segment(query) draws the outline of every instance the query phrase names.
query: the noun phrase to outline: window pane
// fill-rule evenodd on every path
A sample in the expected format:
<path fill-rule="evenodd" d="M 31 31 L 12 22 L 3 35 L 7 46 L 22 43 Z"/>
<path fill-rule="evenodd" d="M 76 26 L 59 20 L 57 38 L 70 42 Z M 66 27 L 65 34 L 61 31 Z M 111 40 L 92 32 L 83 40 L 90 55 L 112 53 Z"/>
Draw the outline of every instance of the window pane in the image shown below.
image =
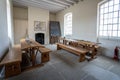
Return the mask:
<path fill-rule="evenodd" d="M 104 30 L 107 30 L 107 25 L 104 25 Z"/>
<path fill-rule="evenodd" d="M 113 26 L 113 30 L 117 30 L 118 28 L 117 29 L 117 24 L 114 24 Z"/>
<path fill-rule="evenodd" d="M 108 36 L 107 33 L 107 31 L 103 31 L 103 36 Z"/>
<path fill-rule="evenodd" d="M 118 12 L 114 12 L 114 17 L 118 17 Z"/>
<path fill-rule="evenodd" d="M 112 31 L 112 25 L 108 25 L 108 30 L 111 31 Z"/>
<path fill-rule="evenodd" d="M 101 19 L 103 19 L 103 15 L 101 13 L 100 18 Z"/>
<path fill-rule="evenodd" d="M 108 36 L 112 37 L 110 36 L 112 36 L 112 31 L 108 31 Z"/>
<path fill-rule="evenodd" d="M 100 20 L 100 25 L 104 24 L 103 23 L 103 20 Z"/>
<path fill-rule="evenodd" d="M 119 0 L 114 0 L 114 4 L 119 4 Z"/>
<path fill-rule="evenodd" d="M 120 22 L 120 17 L 119 19 L 119 24 Z"/>
<path fill-rule="evenodd" d="M 120 23 L 119 26 L 118 30 L 120 31 Z"/>
<path fill-rule="evenodd" d="M 105 8 L 104 13 L 108 13 L 108 8 L 109 7 Z"/>
<path fill-rule="evenodd" d="M 108 2 L 106 2 L 105 5 L 105 7 L 108 7 Z"/>
<path fill-rule="evenodd" d="M 113 31 L 113 35 L 111 36 L 116 37 L 117 37 L 117 31 Z"/>
<path fill-rule="evenodd" d="M 110 19 L 108 19 L 108 24 L 112 24 L 112 18 Z"/>
<path fill-rule="evenodd" d="M 100 9 L 104 8 L 104 4 L 103 3 L 100 7 Z"/>
<path fill-rule="evenodd" d="M 103 31 L 100 31 L 99 34 L 101 36 L 103 36 Z"/>
<path fill-rule="evenodd" d="M 108 14 L 104 14 L 104 19 L 107 19 L 108 18 Z"/>
<path fill-rule="evenodd" d="M 100 9 L 100 14 L 103 14 L 104 13 L 104 9 Z"/>
<path fill-rule="evenodd" d="M 120 31 L 118 31 L 118 37 L 120 37 Z"/>
<path fill-rule="evenodd" d="M 120 17 L 120 10 L 119 12 L 119 19 Z"/>
<path fill-rule="evenodd" d="M 108 19 L 105 19 L 104 22 L 104 24 L 107 24 L 108 22 L 107 23 Z"/>
<path fill-rule="evenodd" d="M 113 0 L 109 1 L 109 6 L 112 6 L 113 4 Z"/>
<path fill-rule="evenodd" d="M 119 9 L 119 5 L 114 5 L 114 11 L 118 11 Z"/>
<path fill-rule="evenodd" d="M 100 30 L 104 30 L 104 28 L 102 24 L 100 27 Z"/>
<path fill-rule="evenodd" d="M 113 18 L 113 13 L 109 13 L 108 18 Z"/>
<path fill-rule="evenodd" d="M 109 12 L 113 12 L 113 6 L 110 6 L 109 8 Z"/>
<path fill-rule="evenodd" d="M 118 19 L 117 18 L 113 18 L 113 23 L 117 23 L 118 21 Z"/>

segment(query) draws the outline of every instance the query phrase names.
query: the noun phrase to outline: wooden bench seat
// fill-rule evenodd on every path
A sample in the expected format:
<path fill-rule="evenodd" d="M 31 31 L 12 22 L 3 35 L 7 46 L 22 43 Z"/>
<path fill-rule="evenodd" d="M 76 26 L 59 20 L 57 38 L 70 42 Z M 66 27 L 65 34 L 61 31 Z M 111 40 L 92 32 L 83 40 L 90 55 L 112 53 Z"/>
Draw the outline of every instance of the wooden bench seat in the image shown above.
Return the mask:
<path fill-rule="evenodd" d="M 81 48 L 77 48 L 70 46 L 58 43 L 57 44 L 57 50 L 62 49 L 66 50 L 73 53 L 74 54 L 80 57 L 79 60 L 79 62 L 81 62 L 85 60 L 85 55 L 88 51 L 88 50 Z"/>
<path fill-rule="evenodd" d="M 8 77 L 16 75 L 20 73 L 21 73 L 21 69 L 20 64 L 22 60 L 21 47 L 20 45 L 16 45 L 11 49 L 9 51 L 0 63 L 0 66 L 5 66 L 5 77 Z"/>
<path fill-rule="evenodd" d="M 51 50 L 47 48 L 39 48 L 39 50 L 41 54 L 41 61 L 42 63 L 47 62 L 48 62 L 50 58 L 49 57 L 49 52 L 51 52 Z"/>

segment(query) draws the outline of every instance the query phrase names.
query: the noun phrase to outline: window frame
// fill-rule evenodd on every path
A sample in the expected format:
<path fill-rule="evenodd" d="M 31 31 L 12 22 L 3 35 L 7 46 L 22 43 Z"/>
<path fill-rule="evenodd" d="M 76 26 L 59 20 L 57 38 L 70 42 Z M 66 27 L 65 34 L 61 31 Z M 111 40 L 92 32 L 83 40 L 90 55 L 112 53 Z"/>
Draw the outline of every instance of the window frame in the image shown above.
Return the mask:
<path fill-rule="evenodd" d="M 100 35 L 100 31 L 104 32 L 105 30 L 104 29 L 103 30 L 100 30 L 100 26 L 102 25 L 100 24 L 100 16 L 101 16 L 101 11 L 100 10 L 101 10 L 101 5 L 105 4 L 106 2 L 109 2 L 110 0 L 103 0 L 103 1 L 101 1 L 100 3 L 98 3 L 98 6 L 97 9 L 98 11 L 97 11 L 97 37 L 103 39 L 117 40 L 120 39 L 120 36 L 118 36 L 118 33 L 120 31 L 119 28 L 120 28 L 120 21 L 119 21 L 120 19 L 119 18 L 120 18 L 119 14 L 120 15 L 120 2 L 118 3 L 118 6 L 119 6 L 119 10 L 116 11 L 114 11 L 114 9 L 113 9 L 113 11 L 111 11 L 112 14 L 112 16 L 114 15 L 114 12 L 118 12 L 118 17 L 116 17 L 118 21 L 117 21 L 117 23 L 113 23 L 113 19 L 114 19 L 114 17 L 111 18 L 112 22 L 111 24 L 112 25 L 112 29 L 110 30 L 108 29 L 108 26 L 110 26 L 110 24 L 108 23 L 106 25 L 107 25 L 107 30 L 106 31 L 107 31 L 107 33 L 110 31 L 111 31 L 111 36 L 108 35 L 108 33 L 107 36 L 104 36 L 104 34 L 102 36 Z M 115 25 L 115 24 L 117 25 L 117 30 L 113 30 L 113 25 Z M 113 36 L 113 31 L 117 31 L 117 36 Z M 106 14 L 109 14 L 110 13 L 109 10 L 108 11 Z M 113 8 L 114 8 L 114 5 L 116 5 L 116 4 L 114 4 L 114 2 L 113 2 Z M 105 24 L 103 24 L 103 29 Z M 103 16 L 103 20 L 104 20 L 104 16 Z M 108 6 L 108 9 L 109 9 L 109 6 Z M 103 14 L 105 14 L 103 11 Z M 107 18 L 110 19 L 110 18 Z M 108 4 L 109 5 L 109 4 Z M 104 7 L 105 8 L 105 7 Z M 109 16 L 108 16 L 109 17 Z M 103 21 L 104 22 L 104 21 Z"/>
<path fill-rule="evenodd" d="M 72 36 L 73 32 L 74 31 L 71 30 L 71 34 L 66 34 L 66 26 L 65 28 L 66 24 L 67 18 L 70 14 L 71 18 L 71 29 L 72 29 L 72 23 L 73 19 L 72 21 L 73 17 L 71 16 L 73 16 L 72 12 L 68 12 L 70 13 L 66 13 L 64 16 L 64 36 Z M 68 21 L 67 23 L 69 23 Z"/>

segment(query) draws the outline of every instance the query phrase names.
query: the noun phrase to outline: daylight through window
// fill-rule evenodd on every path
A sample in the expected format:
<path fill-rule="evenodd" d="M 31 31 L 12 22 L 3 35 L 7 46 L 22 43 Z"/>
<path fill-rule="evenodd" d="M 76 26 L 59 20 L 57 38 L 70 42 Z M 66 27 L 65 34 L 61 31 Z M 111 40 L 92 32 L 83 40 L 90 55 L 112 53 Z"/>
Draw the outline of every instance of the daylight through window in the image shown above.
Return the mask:
<path fill-rule="evenodd" d="M 99 6 L 99 31 L 98 29 L 99 33 L 99 36 L 102 37 L 116 38 L 120 38 L 120 1 L 118 0 L 108 0 L 110 1 L 107 0 L 107 2 L 101 3 Z"/>
<path fill-rule="evenodd" d="M 72 35 L 72 13 L 67 13 L 64 17 L 64 36 L 68 35 Z"/>

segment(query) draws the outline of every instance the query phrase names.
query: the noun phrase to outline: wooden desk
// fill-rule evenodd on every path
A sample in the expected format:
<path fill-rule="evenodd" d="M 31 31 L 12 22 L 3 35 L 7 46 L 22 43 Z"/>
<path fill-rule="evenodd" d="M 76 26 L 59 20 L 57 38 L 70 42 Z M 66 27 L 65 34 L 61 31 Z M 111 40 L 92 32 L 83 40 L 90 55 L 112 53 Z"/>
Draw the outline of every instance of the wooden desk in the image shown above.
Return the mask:
<path fill-rule="evenodd" d="M 35 62 L 37 53 L 39 52 L 39 48 L 44 48 L 44 46 L 35 41 L 31 39 L 28 41 L 24 39 L 22 39 L 20 40 L 21 46 L 21 50 L 27 52 L 25 53 L 29 53 L 30 57 L 30 58 L 32 61 L 32 66 L 35 66 Z"/>

